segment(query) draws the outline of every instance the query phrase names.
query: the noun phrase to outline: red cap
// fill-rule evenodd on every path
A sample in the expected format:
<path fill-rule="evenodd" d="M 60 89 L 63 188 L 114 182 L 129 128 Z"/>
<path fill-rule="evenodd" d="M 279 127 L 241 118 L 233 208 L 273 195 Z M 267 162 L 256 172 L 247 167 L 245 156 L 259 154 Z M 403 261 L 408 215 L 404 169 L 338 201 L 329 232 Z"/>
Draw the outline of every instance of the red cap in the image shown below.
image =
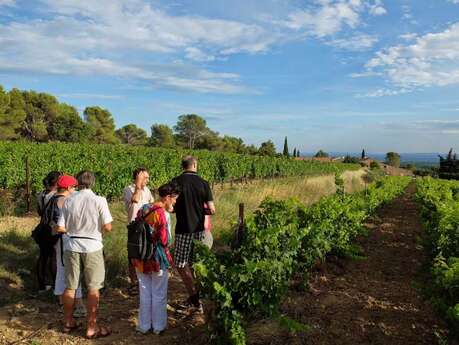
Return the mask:
<path fill-rule="evenodd" d="M 57 183 L 58 188 L 67 188 L 73 186 L 77 186 L 78 184 L 77 180 L 72 176 L 68 175 L 61 175 L 58 180 Z"/>

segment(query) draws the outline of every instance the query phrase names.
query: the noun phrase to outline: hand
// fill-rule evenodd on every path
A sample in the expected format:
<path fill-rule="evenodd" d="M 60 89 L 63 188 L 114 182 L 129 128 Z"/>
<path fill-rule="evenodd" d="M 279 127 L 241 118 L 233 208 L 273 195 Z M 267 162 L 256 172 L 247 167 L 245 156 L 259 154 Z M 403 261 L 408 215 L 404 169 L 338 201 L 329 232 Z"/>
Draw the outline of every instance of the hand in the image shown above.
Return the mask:
<path fill-rule="evenodd" d="M 58 233 L 66 233 L 66 229 L 65 228 L 60 226 L 57 226 L 53 229 Z"/>

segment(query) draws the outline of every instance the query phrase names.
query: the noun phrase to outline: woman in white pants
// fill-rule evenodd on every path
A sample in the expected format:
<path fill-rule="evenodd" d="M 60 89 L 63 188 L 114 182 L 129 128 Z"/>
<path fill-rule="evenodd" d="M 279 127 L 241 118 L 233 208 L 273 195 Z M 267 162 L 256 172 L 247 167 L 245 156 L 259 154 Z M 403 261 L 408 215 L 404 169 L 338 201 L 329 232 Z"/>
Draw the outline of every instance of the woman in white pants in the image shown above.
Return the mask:
<path fill-rule="evenodd" d="M 150 260 L 145 261 L 137 259 L 132 259 L 132 263 L 136 269 L 137 276 L 139 281 L 139 323 L 136 330 L 146 335 L 151 329 L 156 335 L 161 333 L 167 328 L 167 304 L 168 270 L 174 265 L 168 248 L 171 242 L 170 225 L 170 217 L 166 210 L 171 210 L 176 201 L 178 194 L 176 187 L 170 183 L 162 186 L 158 189 L 160 200 L 154 203 L 144 205 L 139 211 L 137 217 L 142 217 L 150 227 L 151 233 L 151 240 L 156 248 L 154 257 Z"/>

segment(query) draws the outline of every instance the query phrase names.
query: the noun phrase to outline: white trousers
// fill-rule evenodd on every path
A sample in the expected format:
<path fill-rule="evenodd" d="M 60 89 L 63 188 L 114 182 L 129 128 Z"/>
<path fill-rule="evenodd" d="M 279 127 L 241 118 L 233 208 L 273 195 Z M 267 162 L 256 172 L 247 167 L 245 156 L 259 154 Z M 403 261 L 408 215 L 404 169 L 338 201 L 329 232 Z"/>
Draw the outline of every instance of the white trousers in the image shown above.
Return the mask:
<path fill-rule="evenodd" d="M 64 267 L 62 263 L 61 250 L 61 244 L 62 238 L 57 241 L 57 242 L 54 247 L 55 248 L 56 258 L 56 267 L 57 265 L 56 274 L 56 278 L 55 282 L 54 295 L 59 296 L 63 294 L 66 288 L 65 281 L 65 271 Z M 80 284 L 78 288 L 76 291 L 75 297 L 81 299 L 82 297 L 81 285 Z"/>
<path fill-rule="evenodd" d="M 168 271 L 161 271 L 159 272 L 154 272 L 150 274 L 137 273 L 139 284 L 139 324 L 138 328 L 143 332 L 148 332 L 151 328 L 155 332 L 163 331 L 167 325 L 167 299 L 168 277 Z"/>

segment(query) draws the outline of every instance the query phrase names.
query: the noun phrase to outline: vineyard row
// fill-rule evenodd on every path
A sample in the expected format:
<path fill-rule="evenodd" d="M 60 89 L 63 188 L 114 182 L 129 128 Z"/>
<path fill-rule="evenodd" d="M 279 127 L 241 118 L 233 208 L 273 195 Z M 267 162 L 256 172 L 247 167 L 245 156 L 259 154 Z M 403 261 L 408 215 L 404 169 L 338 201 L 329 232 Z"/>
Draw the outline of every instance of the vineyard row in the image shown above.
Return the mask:
<path fill-rule="evenodd" d="M 427 237 L 426 243 L 431 256 L 431 266 L 433 278 L 430 289 L 433 305 L 444 314 L 454 330 L 459 333 L 459 182 L 428 178 L 424 178 L 417 182 L 417 196 L 422 208 L 422 216 Z"/>
<path fill-rule="evenodd" d="M 34 192 L 42 189 L 42 179 L 49 171 L 56 170 L 71 174 L 87 169 L 95 172 L 97 180 L 95 192 L 112 199 L 121 195 L 124 187 L 132 182 L 132 172 L 136 167 L 143 166 L 150 171 L 151 187 L 156 188 L 181 173 L 181 157 L 187 154 L 192 154 L 197 157 L 199 162 L 198 167 L 200 175 L 211 183 L 227 182 L 245 179 L 297 176 L 309 175 L 307 176 L 341 173 L 346 170 L 356 170 L 360 167 L 355 164 L 331 163 L 322 163 L 314 161 L 306 161 L 277 157 L 253 156 L 228 153 L 205 151 L 189 151 L 141 147 L 135 147 L 124 145 L 105 145 L 50 143 L 46 144 L 19 142 L 0 142 L 0 188 L 7 189 L 19 188 L 25 185 L 25 163 L 27 156 L 29 161 L 31 187 Z"/>
<path fill-rule="evenodd" d="M 198 246 L 197 259 L 194 268 L 201 284 L 201 288 L 215 304 L 214 329 L 219 339 L 224 339 L 229 344 L 241 345 L 246 343 L 244 324 L 254 315 L 277 315 L 281 299 L 287 291 L 290 280 L 295 273 L 302 273 L 306 282 L 308 274 L 315 263 L 324 259 L 327 254 L 332 253 L 339 256 L 355 253 L 355 247 L 352 243 L 356 236 L 367 233 L 362 223 L 381 205 L 391 200 L 402 192 L 410 181 L 408 177 L 387 177 L 372 184 L 363 192 L 350 195 L 341 192 L 325 198 L 308 208 L 294 200 L 275 201 L 270 199 L 265 200 L 251 218 L 247 221 L 245 236 L 239 249 L 229 253 L 217 255 L 203 246 Z"/>

